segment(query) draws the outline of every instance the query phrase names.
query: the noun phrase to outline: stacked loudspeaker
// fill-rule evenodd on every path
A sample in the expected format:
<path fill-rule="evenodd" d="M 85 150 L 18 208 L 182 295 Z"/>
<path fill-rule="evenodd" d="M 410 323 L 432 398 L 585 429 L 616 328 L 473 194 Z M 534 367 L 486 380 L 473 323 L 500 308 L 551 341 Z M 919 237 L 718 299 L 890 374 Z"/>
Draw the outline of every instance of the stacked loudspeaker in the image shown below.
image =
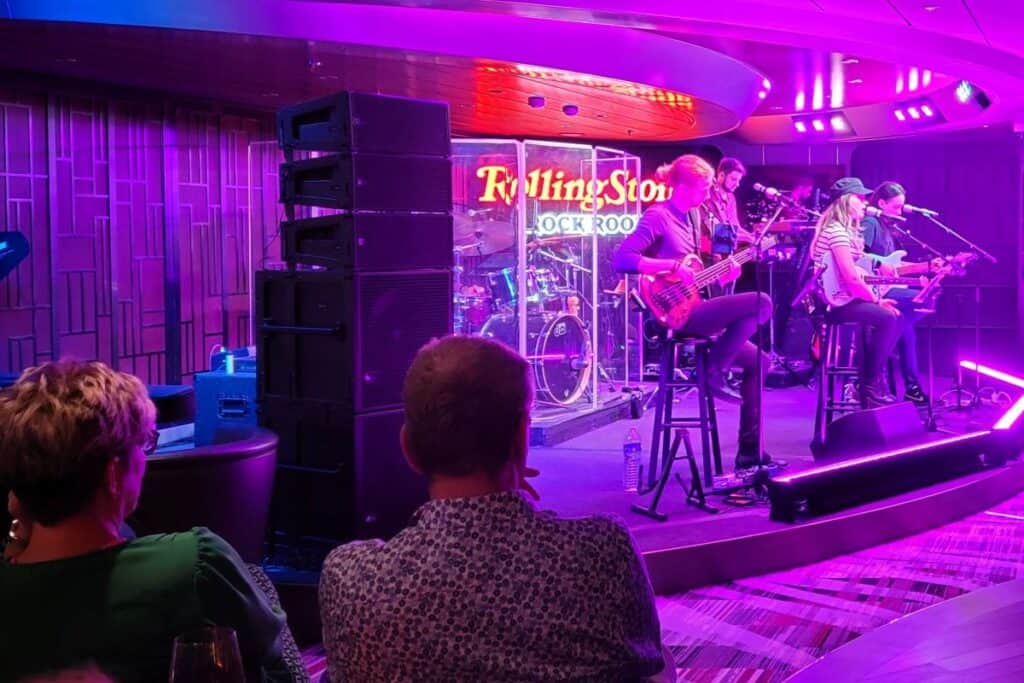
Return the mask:
<path fill-rule="evenodd" d="M 426 483 L 409 469 L 400 451 L 398 437 L 403 418 L 400 393 L 404 375 L 419 347 L 451 331 L 452 203 L 449 118 L 447 104 L 365 94 L 343 93 L 284 109 L 278 113 L 278 135 L 286 160 L 280 167 L 280 191 L 288 219 L 281 225 L 282 249 L 288 271 L 258 271 L 256 278 L 256 325 L 258 332 L 258 382 L 262 424 L 280 435 L 279 458 L 272 522 L 278 535 L 291 539 L 317 538 L 328 542 L 392 535 L 406 524 L 412 512 L 426 500 Z"/>

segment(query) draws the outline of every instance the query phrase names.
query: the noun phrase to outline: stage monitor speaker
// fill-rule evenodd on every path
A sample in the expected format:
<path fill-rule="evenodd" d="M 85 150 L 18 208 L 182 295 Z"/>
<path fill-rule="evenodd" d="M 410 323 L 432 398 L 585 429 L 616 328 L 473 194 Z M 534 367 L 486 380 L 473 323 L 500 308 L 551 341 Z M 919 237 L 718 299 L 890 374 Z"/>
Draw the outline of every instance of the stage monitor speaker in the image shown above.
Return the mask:
<path fill-rule="evenodd" d="M 350 273 L 319 271 L 259 271 L 256 275 L 255 305 L 257 336 L 258 382 L 260 398 L 310 399 L 336 402 L 357 413 L 399 406 L 401 388 L 405 373 L 417 351 L 431 339 L 451 333 L 452 309 L 451 269 L 443 269 L 381 273 Z"/>
<path fill-rule="evenodd" d="M 337 406 L 309 401 L 268 400 L 261 407 L 261 422 L 279 435 L 279 460 L 270 523 L 278 534 L 291 539 L 309 538 L 330 539 L 338 542 L 355 538 L 390 537 L 407 525 L 412 515 L 428 498 L 426 480 L 410 468 L 400 449 L 399 434 L 405 415 L 401 409 L 357 415 L 339 410 Z"/>
<path fill-rule="evenodd" d="M 354 211 L 397 211 L 451 213 L 452 208 L 452 162 L 446 158 L 418 156 L 390 156 L 358 153 L 332 155 L 285 163 L 280 166 L 280 201 L 286 204 L 296 204 Z"/>
<path fill-rule="evenodd" d="M 450 155 L 450 130 L 448 103 L 418 100 L 364 93 L 347 93 L 343 92 L 278 110 L 277 119 L 279 143 L 284 149 L 391 154 L 405 154 L 446 157 Z"/>
<path fill-rule="evenodd" d="M 282 256 L 285 262 L 323 267 L 329 270 L 378 271 L 411 270 L 426 268 L 450 268 L 452 264 L 453 242 L 453 228 L 452 217 L 446 214 L 342 214 L 282 222 L 281 227 Z"/>
<path fill-rule="evenodd" d="M 924 425 L 914 404 L 909 402 L 900 402 L 891 405 L 845 414 L 826 426 L 826 442 L 820 453 L 820 458 L 831 459 L 856 456 L 888 449 L 902 447 L 923 441 L 925 437 Z"/>

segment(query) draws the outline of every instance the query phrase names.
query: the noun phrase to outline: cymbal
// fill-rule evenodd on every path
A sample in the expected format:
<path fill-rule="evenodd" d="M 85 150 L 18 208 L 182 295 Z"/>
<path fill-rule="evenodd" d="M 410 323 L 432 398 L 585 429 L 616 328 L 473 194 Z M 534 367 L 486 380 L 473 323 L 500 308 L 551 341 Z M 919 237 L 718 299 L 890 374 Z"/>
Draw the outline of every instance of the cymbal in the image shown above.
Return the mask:
<path fill-rule="evenodd" d="M 515 244 L 515 229 L 512 224 L 499 221 L 475 220 L 467 216 L 455 215 L 454 220 L 454 229 L 453 236 L 455 245 L 463 247 L 474 247 L 483 255 L 488 255 L 509 249 Z"/>

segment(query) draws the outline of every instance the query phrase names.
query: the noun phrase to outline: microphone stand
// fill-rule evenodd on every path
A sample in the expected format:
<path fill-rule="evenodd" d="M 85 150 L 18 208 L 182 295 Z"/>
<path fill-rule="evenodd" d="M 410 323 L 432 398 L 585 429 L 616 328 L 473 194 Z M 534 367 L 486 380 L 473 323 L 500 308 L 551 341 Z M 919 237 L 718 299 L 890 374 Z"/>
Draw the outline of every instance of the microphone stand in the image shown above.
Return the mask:
<path fill-rule="evenodd" d="M 939 431 L 934 406 L 934 365 L 933 352 L 934 322 L 937 309 L 928 316 L 928 347 L 927 351 L 928 367 L 928 392 L 926 429 L 930 432 Z M 889 226 L 900 235 L 910 240 L 930 254 L 939 258 L 943 257 L 941 252 L 922 239 L 911 233 L 910 230 L 892 221 Z M 917 353 L 916 348 L 908 352 Z"/>
<path fill-rule="evenodd" d="M 948 235 L 961 243 L 970 251 L 984 258 L 993 264 L 997 264 L 997 258 L 941 221 L 934 214 L 924 213 L 924 217 Z M 974 359 L 976 363 L 980 361 L 980 318 L 981 296 L 980 286 L 976 282 L 974 286 L 975 302 L 974 343 Z M 980 373 L 976 381 L 976 392 L 970 403 L 970 407 L 976 406 L 981 387 Z M 957 410 L 961 408 L 962 381 L 957 380 Z"/>

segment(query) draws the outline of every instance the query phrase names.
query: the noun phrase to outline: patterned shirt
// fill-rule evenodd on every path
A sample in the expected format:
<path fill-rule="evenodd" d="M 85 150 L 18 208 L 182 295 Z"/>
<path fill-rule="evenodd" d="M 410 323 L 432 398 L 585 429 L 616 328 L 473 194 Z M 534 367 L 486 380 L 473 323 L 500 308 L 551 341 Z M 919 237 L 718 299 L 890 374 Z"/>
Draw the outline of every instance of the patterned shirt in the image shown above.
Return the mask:
<path fill-rule="evenodd" d="M 615 257 L 615 268 L 617 272 L 636 273 L 638 269 L 641 257 L 676 259 L 697 253 L 697 241 L 699 237 L 692 221 L 691 212 L 684 213 L 673 207 L 667 202 L 662 202 L 647 209 L 640 218 L 635 231 L 623 240 Z"/>
<path fill-rule="evenodd" d="M 324 563 L 320 586 L 321 616 L 332 681 L 364 681 L 635 680 L 655 674 L 663 668 L 658 618 L 646 569 L 623 522 L 607 517 L 562 519 L 549 512 L 539 512 L 519 493 L 506 492 L 471 498 L 432 500 L 419 509 L 414 524 L 386 543 L 379 541 L 354 542 L 334 549 Z"/>

